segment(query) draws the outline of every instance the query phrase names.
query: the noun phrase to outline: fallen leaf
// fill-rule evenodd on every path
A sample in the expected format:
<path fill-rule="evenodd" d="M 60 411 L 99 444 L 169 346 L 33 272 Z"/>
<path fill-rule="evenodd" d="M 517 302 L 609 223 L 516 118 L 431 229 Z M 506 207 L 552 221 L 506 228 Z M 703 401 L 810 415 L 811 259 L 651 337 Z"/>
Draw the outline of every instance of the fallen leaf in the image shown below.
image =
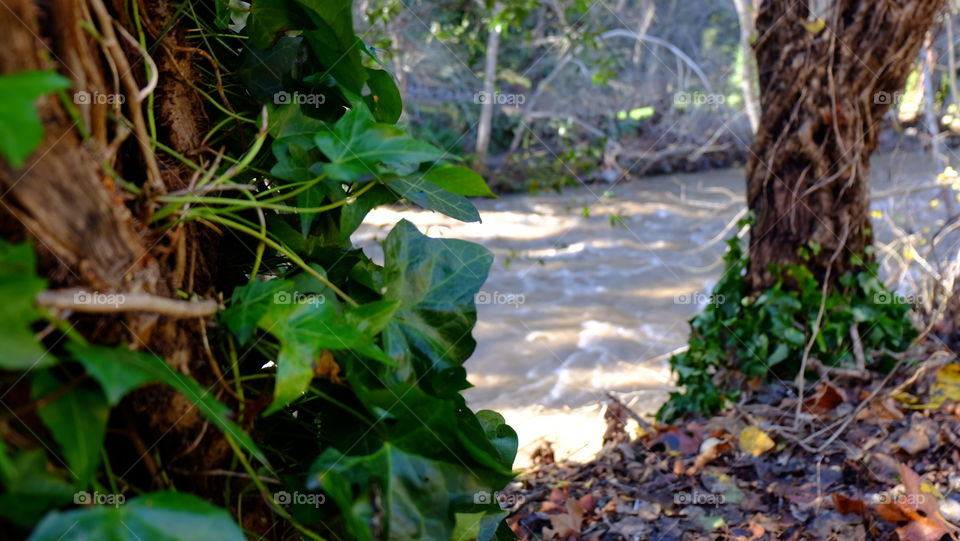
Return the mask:
<path fill-rule="evenodd" d="M 925 489 L 919 475 L 910 468 L 902 464 L 900 466 L 900 475 L 908 498 L 906 502 L 907 505 L 912 505 L 917 509 L 923 512 L 925 516 L 935 523 L 942 526 L 944 530 L 952 533 L 955 529 L 947 523 L 940 514 L 936 496 L 929 491 Z"/>
<path fill-rule="evenodd" d="M 890 503 L 880 503 L 873 506 L 878 515 L 887 522 L 894 523 L 906 522 L 912 520 L 911 515 L 905 512 L 898 504 Z"/>
<path fill-rule="evenodd" d="M 596 505 L 596 498 L 591 494 L 587 494 L 581 498 L 578 502 L 581 509 L 586 513 L 588 513 L 592 511 Z"/>
<path fill-rule="evenodd" d="M 845 496 L 839 493 L 833 493 L 832 496 L 835 508 L 839 513 L 844 514 L 852 513 L 862 516 L 866 516 L 867 512 L 867 506 L 865 502 L 859 499 L 851 498 Z"/>
<path fill-rule="evenodd" d="M 650 448 L 658 444 L 663 444 L 668 455 L 674 456 L 679 455 L 689 456 L 697 453 L 699 442 L 685 433 L 678 429 L 674 428 L 659 434 L 648 444 Z"/>
<path fill-rule="evenodd" d="M 820 415 L 832 411 L 840 404 L 846 401 L 846 397 L 842 390 L 838 389 L 827 381 L 822 381 L 817 385 L 815 394 L 808 400 L 804 404 L 804 409 L 809 413 Z"/>
<path fill-rule="evenodd" d="M 930 448 L 931 444 L 930 440 L 923 428 L 918 425 L 913 425 L 902 435 L 895 445 L 902 450 L 912 456 L 917 454 Z"/>
<path fill-rule="evenodd" d="M 755 426 L 748 426 L 741 431 L 739 435 L 739 447 L 742 452 L 755 456 L 759 456 L 775 447 L 775 442 L 762 430 Z"/>
<path fill-rule="evenodd" d="M 761 525 L 751 520 L 746 526 L 739 528 L 732 529 L 733 536 L 734 534 L 733 541 L 756 541 L 762 539 L 766 533 L 766 529 Z"/>
<path fill-rule="evenodd" d="M 543 529 L 544 537 L 547 538 L 557 537 L 564 539 L 569 536 L 579 536 L 583 523 L 584 511 L 577 500 L 571 498 L 566 501 L 566 512 L 550 516 L 551 527 Z"/>
<path fill-rule="evenodd" d="M 928 490 L 924 490 L 924 484 L 919 475 L 907 466 L 900 464 L 899 471 L 905 494 L 893 497 L 893 501 L 881 503 L 874 506 L 875 510 L 881 518 L 893 523 L 908 523 L 896 529 L 900 541 L 938 541 L 945 535 L 949 535 L 952 539 L 955 528 L 945 521 L 940 513 L 936 497 Z"/>
<path fill-rule="evenodd" d="M 942 537 L 950 532 L 927 517 L 920 516 L 908 524 L 895 530 L 899 536 L 901 541 L 939 541 Z"/>
<path fill-rule="evenodd" d="M 938 371 L 935 377 L 936 381 L 931 389 L 930 404 L 937 404 L 938 407 L 948 400 L 958 402 L 960 402 L 960 364 L 951 364 L 945 366 Z"/>
<path fill-rule="evenodd" d="M 722 438 L 709 438 L 702 443 L 700 453 L 695 460 L 693 465 L 685 471 L 687 475 L 694 475 L 709 463 L 732 450 L 732 446 L 729 441 L 731 436 L 727 434 Z"/>

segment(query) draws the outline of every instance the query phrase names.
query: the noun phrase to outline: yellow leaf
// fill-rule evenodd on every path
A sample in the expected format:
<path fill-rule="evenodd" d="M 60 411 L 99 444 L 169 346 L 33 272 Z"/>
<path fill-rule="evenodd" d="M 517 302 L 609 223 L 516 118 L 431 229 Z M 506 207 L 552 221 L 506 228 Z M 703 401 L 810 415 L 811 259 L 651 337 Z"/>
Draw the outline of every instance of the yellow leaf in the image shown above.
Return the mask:
<path fill-rule="evenodd" d="M 906 408 L 916 410 L 931 410 L 938 409 L 948 400 L 960 402 L 960 364 L 951 364 L 940 369 L 936 375 L 934 384 L 931 389 L 930 394 L 926 402 L 921 401 L 918 397 L 905 393 L 897 393 L 892 397 L 902 403 Z"/>
<path fill-rule="evenodd" d="M 775 446 L 775 442 L 762 430 L 755 426 L 748 426 L 741 431 L 739 435 L 739 447 L 742 452 L 755 456 L 759 456 Z"/>
<path fill-rule="evenodd" d="M 872 211 L 871 212 L 871 217 L 875 219 L 879 219 L 883 217 L 883 215 L 882 211 L 878 210 L 874 210 Z"/>
<path fill-rule="evenodd" d="M 824 29 L 826 25 L 825 20 L 821 18 L 818 18 L 812 21 L 805 21 L 801 24 L 810 32 L 814 34 L 818 34 Z"/>
<path fill-rule="evenodd" d="M 898 392 L 891 395 L 895 400 L 908 407 L 913 407 L 920 403 L 920 399 L 912 394 L 905 392 Z"/>
<path fill-rule="evenodd" d="M 956 401 L 960 402 L 960 364 L 950 364 L 940 369 L 936 375 L 936 382 L 931 391 L 931 403 L 937 403 L 937 406 L 941 405 L 948 400 Z"/>

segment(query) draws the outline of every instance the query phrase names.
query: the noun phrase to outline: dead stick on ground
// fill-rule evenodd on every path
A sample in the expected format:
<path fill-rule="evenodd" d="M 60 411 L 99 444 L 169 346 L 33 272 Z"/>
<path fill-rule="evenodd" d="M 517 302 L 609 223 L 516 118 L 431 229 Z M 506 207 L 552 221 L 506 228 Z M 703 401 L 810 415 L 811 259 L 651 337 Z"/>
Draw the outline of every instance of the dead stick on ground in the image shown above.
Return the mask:
<path fill-rule="evenodd" d="M 617 404 L 629 415 L 641 425 L 645 431 L 653 431 L 653 426 L 639 415 L 627 406 L 612 393 L 612 392 L 607 391 L 606 396 Z"/>

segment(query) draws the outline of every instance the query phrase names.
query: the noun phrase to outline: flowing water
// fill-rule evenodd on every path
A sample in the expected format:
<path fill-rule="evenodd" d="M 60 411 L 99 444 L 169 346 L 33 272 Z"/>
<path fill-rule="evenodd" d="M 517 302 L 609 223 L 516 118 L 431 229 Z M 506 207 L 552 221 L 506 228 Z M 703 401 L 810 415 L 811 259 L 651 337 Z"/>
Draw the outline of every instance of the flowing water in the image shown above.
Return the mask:
<path fill-rule="evenodd" d="M 638 412 L 653 412 L 673 389 L 667 363 L 670 353 L 686 344 L 689 320 L 709 301 L 709 293 L 722 271 L 723 240 L 732 235 L 735 218 L 744 210 L 744 170 L 731 169 L 688 174 L 652 177 L 613 185 L 593 184 L 555 194 L 509 195 L 493 200 L 476 200 L 483 223 L 464 224 L 429 211 L 385 207 L 371 213 L 355 238 L 378 259 L 376 244 L 401 217 L 409 220 L 430 236 L 464 239 L 482 244 L 496 255 L 488 280 L 478 296 L 477 350 L 466 365 L 473 387 L 465 393 L 474 409 L 496 409 L 520 434 L 519 468 L 528 463 L 528 454 L 545 440 L 552 441 L 558 457 L 589 458 L 599 448 L 604 428 L 601 403 L 611 390 Z M 935 173 L 929 159 L 917 154 L 880 156 L 873 166 L 874 191 L 931 182 Z M 888 212 L 905 211 L 906 197 L 890 197 L 875 202 L 875 208 Z M 933 191 L 911 196 L 915 209 L 925 209 Z"/>

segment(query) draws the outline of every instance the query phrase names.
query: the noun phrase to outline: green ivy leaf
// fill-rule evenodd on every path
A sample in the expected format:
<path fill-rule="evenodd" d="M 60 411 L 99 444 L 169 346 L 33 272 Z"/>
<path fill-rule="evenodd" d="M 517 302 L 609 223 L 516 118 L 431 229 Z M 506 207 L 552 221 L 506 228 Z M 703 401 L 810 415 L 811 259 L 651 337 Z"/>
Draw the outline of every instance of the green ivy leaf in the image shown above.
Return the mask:
<path fill-rule="evenodd" d="M 378 185 L 357 197 L 353 202 L 342 207 L 340 217 L 339 238 L 340 242 L 347 242 L 352 234 L 362 223 L 366 215 L 375 207 L 395 202 L 399 198 L 394 192 L 382 185 Z"/>
<path fill-rule="evenodd" d="M 422 175 L 423 179 L 452 193 L 465 196 L 479 196 L 496 197 L 487 185 L 482 176 L 467 167 L 443 164 L 431 168 Z"/>
<path fill-rule="evenodd" d="M 497 450 L 503 463 L 508 465 L 512 465 L 515 459 L 518 449 L 518 436 L 515 430 L 507 424 L 503 416 L 497 412 L 490 410 L 481 410 L 476 413 L 477 419 L 482 426 L 486 435 L 489 440 Z"/>
<path fill-rule="evenodd" d="M 69 503 L 75 491 L 74 487 L 53 473 L 48 466 L 46 454 L 42 449 L 25 450 L 9 455 L 5 445 L 0 439 L 0 485 L 4 490 L 0 495 L 0 516 L 25 528 L 33 526 L 50 508 Z"/>
<path fill-rule="evenodd" d="M 100 452 L 110 413 L 110 407 L 102 391 L 96 388 L 77 387 L 71 390 L 39 408 L 37 412 L 40 418 L 56 440 L 70 469 L 76 485 L 81 488 L 86 488 L 93 479 L 100 462 Z M 35 374 L 32 380 L 32 398 L 36 400 L 56 391 L 65 385 L 48 371 L 40 371 Z"/>
<path fill-rule="evenodd" d="M 346 182 L 358 181 L 363 174 L 377 174 L 380 164 L 384 164 L 388 170 L 397 165 L 417 165 L 423 162 L 441 160 L 446 154 L 443 150 L 409 136 L 400 128 L 392 125 L 376 123 L 368 108 L 361 103 L 353 107 L 336 122 L 332 131 L 320 132 L 313 137 L 317 147 L 326 155 L 330 162 L 324 165 L 324 171 L 333 178 Z"/>
<path fill-rule="evenodd" d="M 425 209 L 434 210 L 452 218 L 465 222 L 480 222 L 480 215 L 474 205 L 464 196 L 451 193 L 436 185 L 430 183 L 421 178 L 396 178 L 390 180 L 386 185 L 399 196 L 412 202 Z"/>
<path fill-rule="evenodd" d="M 354 33 L 352 17 L 352 0 L 297 0 L 299 4 L 305 8 L 313 24 L 303 34 L 314 53 L 326 70 L 323 74 L 332 76 L 342 88 L 356 94 L 360 93 L 366 80 L 367 72 L 361 61 L 361 53 L 364 49 L 364 44 Z"/>
<path fill-rule="evenodd" d="M 303 12 L 298 8 L 297 3 L 292 0 L 252 0 L 250 8 L 250 14 L 245 30 L 252 46 L 258 49 L 264 49 L 270 46 L 281 32 L 299 28 L 304 18 Z"/>
<path fill-rule="evenodd" d="M 281 280 L 255 281 L 248 285 L 235 288 L 230 299 L 228 308 L 220 313 L 220 319 L 234 335 L 243 346 L 250 339 L 267 310 L 273 304 L 278 293 L 292 289 L 292 282 Z"/>
<path fill-rule="evenodd" d="M 45 349 L 35 338 L 30 326 L 41 316 L 35 305 L 36 295 L 46 287 L 46 281 L 35 275 L 36 259 L 33 247 L 30 243 L 11 244 L 0 240 L 0 298 L 4 299 L 0 307 L 0 327 L 3 331 L 0 335 L 0 368 L 12 370 L 24 370 L 48 366 L 56 362 L 55 357 L 48 355 Z"/>
<path fill-rule="evenodd" d="M 375 301 L 355 308 L 351 308 L 345 315 L 347 322 L 361 331 L 371 336 L 379 334 L 387 325 L 393 317 L 400 305 L 399 301 Z"/>
<path fill-rule="evenodd" d="M 306 309 L 279 322 L 271 331 L 282 343 L 277 362 L 278 368 L 274 401 L 265 414 L 269 414 L 298 399 L 307 389 L 314 376 L 314 364 L 324 349 L 333 350 L 351 350 L 388 365 L 395 365 L 394 361 L 383 353 L 371 338 L 352 325 L 335 322 L 332 313 L 319 310 Z"/>
<path fill-rule="evenodd" d="M 120 506 L 98 506 L 48 514 L 35 529 L 27 541 L 85 541 L 94 539 L 105 541 L 209 541 L 215 539 L 219 541 L 245 541 L 246 537 L 228 512 L 190 494 L 170 492 L 154 492 L 133 499 Z"/>
<path fill-rule="evenodd" d="M 41 141 L 43 136 L 43 127 L 34 103 L 37 98 L 58 89 L 70 88 L 71 84 L 70 80 L 52 71 L 26 71 L 0 76 L 0 95 L 4 96 L 0 103 L 0 152 L 15 169 L 21 167 L 27 157 Z"/>
<path fill-rule="evenodd" d="M 160 357 L 119 347 L 115 348 L 81 345 L 71 342 L 66 348 L 101 385 L 111 405 L 116 405 L 125 394 L 147 383 L 162 382 L 177 390 L 195 405 L 201 414 L 215 426 L 236 441 L 262 463 L 267 464 L 267 459 L 247 433 L 229 419 L 230 413 L 228 408 L 190 377 L 172 369 Z"/>
<path fill-rule="evenodd" d="M 476 345 L 471 333 L 476 320 L 474 297 L 486 279 L 494 257 L 488 250 L 477 244 L 455 239 L 432 239 L 422 234 L 409 221 L 401 220 L 389 234 L 384 244 L 383 300 L 399 301 L 398 311 L 384 332 L 384 345 L 389 355 L 401 362 L 405 369 L 415 368 L 426 384 L 444 381 L 452 370 L 462 370 L 461 365 L 472 353 Z M 448 393 L 459 389 L 434 388 L 437 393 Z"/>
<path fill-rule="evenodd" d="M 380 122 L 390 124 L 395 124 L 401 116 L 403 108 L 401 96 L 391 75 L 387 71 L 368 68 L 367 84 L 371 91 L 370 95 L 364 96 L 364 100 L 376 119 Z"/>
<path fill-rule="evenodd" d="M 374 518 L 382 510 L 383 518 L 381 539 L 434 540 L 451 538 L 456 510 L 470 508 L 478 494 L 490 494 L 490 485 L 483 480 L 479 471 L 406 452 L 386 442 L 377 452 L 368 455 L 356 456 L 345 455 L 330 447 L 316 459 L 311 468 L 307 484 L 309 489 L 323 489 L 341 510 L 347 530 L 355 540 L 368 541 L 375 539 L 373 531 Z"/>
<path fill-rule="evenodd" d="M 221 314 L 222 320 L 239 339 L 247 341 L 256 326 L 280 340 L 281 345 L 277 360 L 277 374 L 274 399 L 266 414 L 272 413 L 299 398 L 307 389 L 314 376 L 314 365 L 323 350 L 351 350 L 387 365 L 395 365 L 395 361 L 377 346 L 371 334 L 365 332 L 344 318 L 335 294 L 313 277 L 301 272 L 292 280 L 269 280 L 235 288 L 229 308 Z M 314 271 L 324 274 L 323 269 L 314 264 Z"/>
<path fill-rule="evenodd" d="M 330 128 L 327 123 L 304 115 L 298 104 L 287 104 L 269 109 L 269 133 L 275 140 L 274 146 L 281 142 L 286 143 L 294 142 L 303 148 L 313 147 L 313 136 L 322 131 L 326 131 Z"/>

